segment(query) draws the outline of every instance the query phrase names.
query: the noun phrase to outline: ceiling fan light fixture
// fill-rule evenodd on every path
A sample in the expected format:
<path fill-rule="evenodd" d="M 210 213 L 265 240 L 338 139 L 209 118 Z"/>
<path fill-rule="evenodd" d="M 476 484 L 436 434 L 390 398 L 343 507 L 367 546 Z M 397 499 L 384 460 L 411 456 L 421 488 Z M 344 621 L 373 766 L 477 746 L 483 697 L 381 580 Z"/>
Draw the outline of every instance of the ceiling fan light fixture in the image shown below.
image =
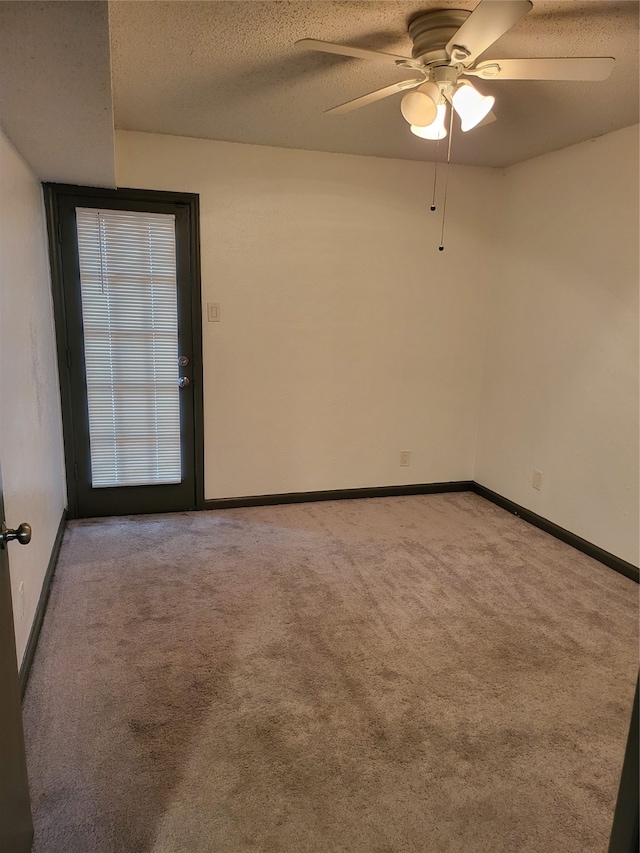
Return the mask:
<path fill-rule="evenodd" d="M 440 90 L 434 82 L 426 82 L 417 89 L 404 95 L 401 102 L 401 112 L 406 121 L 411 125 L 422 127 L 430 126 L 437 118 L 436 106 L 440 96 Z"/>
<path fill-rule="evenodd" d="M 489 113 L 493 107 L 496 99 L 492 96 L 484 96 L 479 92 L 467 81 L 462 81 L 454 93 L 452 99 L 453 106 L 461 120 L 461 128 L 464 133 L 477 126 Z"/>
<path fill-rule="evenodd" d="M 421 126 L 411 125 L 411 132 L 424 139 L 433 140 L 441 140 L 447 136 L 447 131 L 445 126 L 446 108 L 446 104 L 438 104 L 436 119 L 428 126 Z"/>

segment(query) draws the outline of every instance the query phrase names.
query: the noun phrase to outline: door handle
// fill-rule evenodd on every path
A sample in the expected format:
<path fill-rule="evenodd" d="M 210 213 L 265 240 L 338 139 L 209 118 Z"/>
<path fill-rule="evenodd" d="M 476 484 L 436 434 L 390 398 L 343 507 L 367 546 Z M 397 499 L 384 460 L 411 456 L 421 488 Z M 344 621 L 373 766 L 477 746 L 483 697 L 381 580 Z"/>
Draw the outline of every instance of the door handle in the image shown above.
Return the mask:
<path fill-rule="evenodd" d="M 8 541 L 16 540 L 21 544 L 26 545 L 31 541 L 32 529 L 28 522 L 21 523 L 17 529 L 8 529 L 4 522 L 0 526 L 0 545 L 4 546 L 4 544 L 10 542 Z"/>
<path fill-rule="evenodd" d="M 178 387 L 180 388 L 184 388 L 189 386 L 190 385 L 190 381 L 188 377 L 180 377 L 178 381 Z"/>

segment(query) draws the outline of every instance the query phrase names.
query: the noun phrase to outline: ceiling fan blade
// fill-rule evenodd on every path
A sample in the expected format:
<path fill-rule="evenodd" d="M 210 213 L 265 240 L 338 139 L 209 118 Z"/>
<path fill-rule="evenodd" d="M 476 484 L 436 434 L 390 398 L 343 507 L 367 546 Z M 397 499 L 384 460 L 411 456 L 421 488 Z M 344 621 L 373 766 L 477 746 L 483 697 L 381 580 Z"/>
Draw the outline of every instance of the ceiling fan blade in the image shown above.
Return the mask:
<path fill-rule="evenodd" d="M 533 5 L 531 0 L 482 0 L 480 2 L 447 44 L 446 51 L 454 61 L 469 65 L 501 36 L 530 11 Z"/>
<path fill-rule="evenodd" d="M 325 111 L 327 114 L 343 114 L 367 105 L 390 96 L 399 92 L 409 90 L 418 86 L 424 82 L 424 78 L 408 80 L 398 82 L 355 99 L 349 101 Z"/>
<path fill-rule="evenodd" d="M 485 117 L 485 118 L 476 125 L 474 129 L 490 124 L 496 121 L 497 117 L 493 111 L 490 111 Z"/>
<path fill-rule="evenodd" d="M 305 38 L 295 42 L 296 46 L 322 52 L 363 59 L 375 60 L 396 65 L 394 64 L 399 60 L 412 62 L 411 58 L 398 55 L 369 50 L 347 45 L 336 44 L 320 40 Z"/>
<path fill-rule="evenodd" d="M 499 59 L 487 61 L 463 73 L 479 77 L 483 79 L 542 80 L 601 81 L 609 78 L 616 60 L 611 57 L 572 57 L 568 58 Z"/>

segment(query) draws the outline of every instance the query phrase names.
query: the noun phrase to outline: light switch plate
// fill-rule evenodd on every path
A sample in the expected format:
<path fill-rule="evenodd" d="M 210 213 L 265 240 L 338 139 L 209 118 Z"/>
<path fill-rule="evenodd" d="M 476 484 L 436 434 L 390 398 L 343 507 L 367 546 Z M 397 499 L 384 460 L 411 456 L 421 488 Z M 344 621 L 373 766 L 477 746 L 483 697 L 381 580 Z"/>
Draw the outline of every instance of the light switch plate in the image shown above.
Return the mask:
<path fill-rule="evenodd" d="M 207 318 L 208 322 L 220 322 L 220 303 L 207 302 Z"/>

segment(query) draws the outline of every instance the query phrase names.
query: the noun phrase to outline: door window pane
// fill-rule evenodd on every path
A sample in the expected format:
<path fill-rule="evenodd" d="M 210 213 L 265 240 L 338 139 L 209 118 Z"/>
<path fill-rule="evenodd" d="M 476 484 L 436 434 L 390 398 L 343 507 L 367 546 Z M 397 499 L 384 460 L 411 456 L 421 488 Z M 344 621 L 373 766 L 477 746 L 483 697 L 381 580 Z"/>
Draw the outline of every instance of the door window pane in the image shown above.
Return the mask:
<path fill-rule="evenodd" d="M 175 215 L 76 208 L 90 438 L 91 481 L 94 488 L 130 485 L 145 485 L 181 482 L 181 470 L 175 232 Z"/>

